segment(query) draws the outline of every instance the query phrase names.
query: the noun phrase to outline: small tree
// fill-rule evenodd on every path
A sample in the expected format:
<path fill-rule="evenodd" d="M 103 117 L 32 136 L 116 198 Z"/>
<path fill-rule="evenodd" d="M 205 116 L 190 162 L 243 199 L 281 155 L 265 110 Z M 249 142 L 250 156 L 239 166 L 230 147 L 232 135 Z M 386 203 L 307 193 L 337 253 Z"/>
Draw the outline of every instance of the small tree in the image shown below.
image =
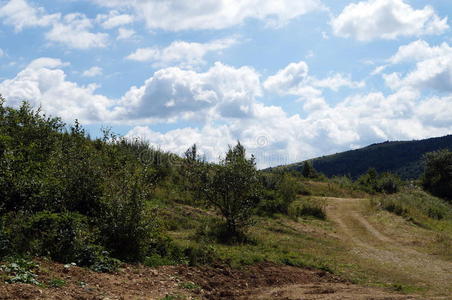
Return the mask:
<path fill-rule="evenodd" d="M 252 225 L 252 217 L 261 197 L 262 188 L 259 180 L 254 157 L 247 159 L 245 149 L 239 142 L 235 147 L 229 149 L 225 157 L 216 168 L 209 180 L 206 190 L 208 203 L 218 209 L 225 220 L 226 232 L 222 233 L 227 240 L 240 239 L 244 232 L 247 226 Z"/>
<path fill-rule="evenodd" d="M 314 178 L 318 176 L 317 172 L 314 168 L 311 162 L 307 161 L 305 161 L 303 165 L 302 172 L 303 177 L 308 178 Z"/>
<path fill-rule="evenodd" d="M 452 200 L 452 152 L 448 150 L 439 151 L 428 153 L 424 156 L 425 162 L 425 171 L 422 179 L 424 188 L 436 196 L 446 198 Z"/>

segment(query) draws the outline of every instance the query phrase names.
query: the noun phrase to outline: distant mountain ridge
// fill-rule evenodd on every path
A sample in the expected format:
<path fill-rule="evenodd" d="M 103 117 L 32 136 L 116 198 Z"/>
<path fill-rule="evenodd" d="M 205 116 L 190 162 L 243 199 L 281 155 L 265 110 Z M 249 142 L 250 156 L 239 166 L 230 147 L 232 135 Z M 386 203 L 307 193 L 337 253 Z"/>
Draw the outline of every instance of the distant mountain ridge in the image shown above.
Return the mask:
<path fill-rule="evenodd" d="M 405 179 L 414 179 L 419 177 L 423 172 L 423 161 L 422 157 L 426 153 L 443 149 L 447 149 L 452 150 L 452 135 L 411 141 L 398 141 L 373 144 L 363 148 L 321 157 L 310 160 L 313 164 L 314 168 L 329 177 L 339 175 L 349 175 L 353 178 L 357 178 L 370 168 L 374 168 L 379 172 L 390 172 L 395 173 Z M 284 167 L 293 170 L 302 170 L 303 162 L 287 165 Z"/>

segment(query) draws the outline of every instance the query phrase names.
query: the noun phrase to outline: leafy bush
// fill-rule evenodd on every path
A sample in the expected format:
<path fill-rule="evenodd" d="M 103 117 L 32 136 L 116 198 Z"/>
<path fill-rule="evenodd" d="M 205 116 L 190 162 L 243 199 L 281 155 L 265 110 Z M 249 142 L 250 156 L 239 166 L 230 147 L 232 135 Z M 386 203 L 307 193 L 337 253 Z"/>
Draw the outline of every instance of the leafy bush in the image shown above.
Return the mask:
<path fill-rule="evenodd" d="M 379 174 L 375 169 L 371 168 L 364 174 L 359 177 L 356 182 L 359 188 L 368 193 L 372 194 L 379 193 L 383 193 L 390 194 L 397 193 L 402 185 L 402 181 L 397 175 L 389 173 L 385 173 Z"/>
<path fill-rule="evenodd" d="M 295 219 L 299 217 L 314 217 L 320 219 L 326 219 L 325 203 L 320 200 L 312 198 L 303 198 L 296 201 L 289 207 L 289 216 Z"/>
<path fill-rule="evenodd" d="M 422 180 L 423 185 L 426 190 L 430 192 L 434 195 L 440 197 L 445 198 L 452 202 L 452 152 L 448 150 L 442 150 L 434 152 L 427 153 L 424 158 L 425 162 L 425 171 Z"/>
<path fill-rule="evenodd" d="M 86 245 L 78 251 L 76 260 L 78 265 L 84 267 L 88 267 L 94 271 L 99 272 L 104 272 L 111 273 L 117 271 L 121 263 L 120 261 L 116 259 L 111 257 L 109 252 L 102 247 L 98 245 L 94 245 Z"/>
<path fill-rule="evenodd" d="M 18 214 L 12 214 L 8 216 L 10 223 L 8 227 L 10 238 L 14 245 L 15 249 L 18 253 L 35 255 L 40 256 L 48 256 L 57 261 L 62 262 L 71 262 L 75 260 L 77 255 L 78 250 L 89 236 L 87 232 L 86 217 L 76 213 L 54 213 L 43 211 L 28 217 Z"/>

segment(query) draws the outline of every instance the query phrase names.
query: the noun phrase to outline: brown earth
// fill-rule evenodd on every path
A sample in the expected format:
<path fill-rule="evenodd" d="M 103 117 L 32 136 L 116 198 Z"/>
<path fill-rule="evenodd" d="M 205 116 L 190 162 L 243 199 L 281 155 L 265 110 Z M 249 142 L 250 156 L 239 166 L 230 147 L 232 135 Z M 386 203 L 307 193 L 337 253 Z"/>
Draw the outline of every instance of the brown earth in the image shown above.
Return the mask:
<path fill-rule="evenodd" d="M 112 299 L 162 299 L 168 295 L 167 299 L 416 299 L 409 296 L 391 294 L 382 290 L 362 287 L 348 283 L 335 276 L 323 271 L 284 266 L 268 263 L 262 263 L 239 270 L 221 265 L 204 267 L 171 266 L 154 269 L 141 266 L 135 266 L 127 265 L 115 274 L 96 273 L 82 268 L 76 267 L 65 268 L 63 265 L 43 260 L 38 260 L 40 267 L 39 279 L 41 283 L 47 283 L 53 278 L 65 279 L 66 283 L 62 288 L 46 288 L 24 284 L 0 284 L 0 299 Z"/>

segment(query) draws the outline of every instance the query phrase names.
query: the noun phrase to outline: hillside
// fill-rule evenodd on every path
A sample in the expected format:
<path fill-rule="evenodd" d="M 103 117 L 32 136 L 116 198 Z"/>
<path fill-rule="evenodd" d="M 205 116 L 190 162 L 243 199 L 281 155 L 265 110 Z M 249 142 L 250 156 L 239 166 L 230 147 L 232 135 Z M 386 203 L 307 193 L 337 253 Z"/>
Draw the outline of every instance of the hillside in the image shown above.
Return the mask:
<path fill-rule="evenodd" d="M 419 177 L 423 171 L 423 165 L 422 158 L 425 153 L 447 148 L 452 150 L 452 134 L 447 136 L 411 141 L 399 141 L 374 144 L 363 148 L 321 157 L 312 160 L 314 168 L 329 177 L 337 175 L 349 175 L 355 178 L 367 171 L 370 168 L 374 168 L 379 172 L 390 172 L 395 173 L 405 179 L 414 179 Z M 301 170 L 303 163 L 297 163 L 288 166 L 289 169 L 297 170 Z"/>

